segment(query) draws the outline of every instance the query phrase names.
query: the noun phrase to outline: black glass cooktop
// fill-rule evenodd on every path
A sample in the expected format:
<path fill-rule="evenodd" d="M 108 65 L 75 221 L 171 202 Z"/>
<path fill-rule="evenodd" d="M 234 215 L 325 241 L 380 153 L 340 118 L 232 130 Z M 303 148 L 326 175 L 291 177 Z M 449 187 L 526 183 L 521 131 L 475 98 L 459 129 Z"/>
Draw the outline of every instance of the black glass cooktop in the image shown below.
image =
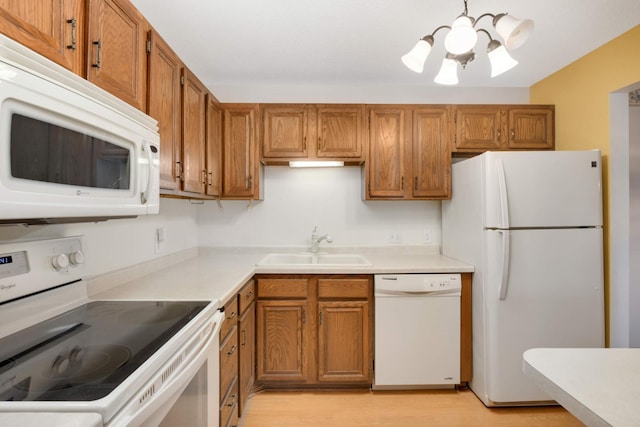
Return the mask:
<path fill-rule="evenodd" d="M 207 306 L 208 302 L 188 301 L 94 301 L 4 338 L 0 339 L 0 401 L 87 401 L 96 400 L 106 396 L 140 366 L 177 332 Z"/>

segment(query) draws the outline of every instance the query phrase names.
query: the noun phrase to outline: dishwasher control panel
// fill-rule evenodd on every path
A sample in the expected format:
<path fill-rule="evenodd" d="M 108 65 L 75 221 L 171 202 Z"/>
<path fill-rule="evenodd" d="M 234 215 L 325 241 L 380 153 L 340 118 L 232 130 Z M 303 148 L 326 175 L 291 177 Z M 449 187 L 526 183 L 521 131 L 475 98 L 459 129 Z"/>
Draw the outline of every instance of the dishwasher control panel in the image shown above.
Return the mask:
<path fill-rule="evenodd" d="M 431 293 L 446 294 L 459 293 L 461 290 L 461 274 L 383 274 L 381 275 L 376 275 L 374 279 L 374 288 L 376 293 L 392 292 L 393 293 L 422 293 L 427 294 Z"/>

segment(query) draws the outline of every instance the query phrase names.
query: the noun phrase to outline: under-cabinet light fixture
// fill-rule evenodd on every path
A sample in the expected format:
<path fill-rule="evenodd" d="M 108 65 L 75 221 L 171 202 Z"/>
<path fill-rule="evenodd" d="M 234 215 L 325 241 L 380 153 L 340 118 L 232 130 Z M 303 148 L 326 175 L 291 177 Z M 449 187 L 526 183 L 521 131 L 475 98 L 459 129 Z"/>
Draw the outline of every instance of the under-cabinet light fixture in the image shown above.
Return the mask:
<path fill-rule="evenodd" d="M 321 167 L 340 167 L 344 166 L 344 161 L 289 161 L 289 166 L 292 167 L 304 168 Z"/>
<path fill-rule="evenodd" d="M 420 39 L 413 49 L 401 58 L 403 63 L 411 70 L 418 73 L 422 73 L 424 65 L 433 45 L 435 34 L 442 29 L 450 29 L 445 39 L 444 44 L 447 52 L 443 61 L 440 71 L 434 80 L 437 84 L 450 85 L 458 84 L 457 67 L 459 63 L 464 70 L 467 64 L 475 59 L 475 55 L 473 51 L 478 39 L 478 33 L 483 32 L 489 39 L 487 51 L 491 67 L 491 77 L 495 77 L 516 66 L 519 63 L 508 54 L 507 49 L 513 50 L 524 44 L 534 29 L 534 24 L 532 20 L 521 20 L 505 13 L 496 14 L 484 13 L 476 19 L 468 15 L 467 0 L 464 0 L 464 12 L 456 18 L 451 26 L 445 25 L 438 27 L 430 34 Z M 482 28 L 476 29 L 478 23 L 483 17 L 493 17 L 492 25 L 496 32 L 504 40 L 504 45 L 494 39 L 488 31 Z"/>

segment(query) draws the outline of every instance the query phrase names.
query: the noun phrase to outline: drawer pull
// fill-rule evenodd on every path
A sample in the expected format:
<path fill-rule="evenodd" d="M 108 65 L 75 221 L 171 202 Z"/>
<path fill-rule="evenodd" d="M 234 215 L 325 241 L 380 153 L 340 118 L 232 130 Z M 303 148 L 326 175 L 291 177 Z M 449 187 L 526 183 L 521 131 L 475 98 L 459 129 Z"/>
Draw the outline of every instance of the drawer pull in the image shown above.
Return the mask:
<path fill-rule="evenodd" d="M 246 298 L 250 298 L 254 296 L 254 292 L 253 290 L 251 291 L 246 294 Z"/>
<path fill-rule="evenodd" d="M 230 313 L 229 317 L 226 318 L 229 320 L 231 320 L 235 318 L 237 314 L 236 311 L 234 311 Z"/>
<path fill-rule="evenodd" d="M 227 355 L 231 355 L 236 351 L 237 347 L 237 345 L 233 345 L 229 351 L 228 350 Z"/>
<path fill-rule="evenodd" d="M 101 43 L 101 39 L 96 40 L 98 41 L 93 41 L 93 45 L 97 46 L 96 61 L 96 62 L 92 64 L 92 68 L 96 68 L 99 70 L 101 67 L 101 49 L 102 45 Z"/>
<path fill-rule="evenodd" d="M 71 44 L 67 45 L 67 49 L 69 49 L 75 51 L 77 47 L 77 22 L 74 16 L 72 18 L 67 20 L 66 22 L 71 25 Z"/>

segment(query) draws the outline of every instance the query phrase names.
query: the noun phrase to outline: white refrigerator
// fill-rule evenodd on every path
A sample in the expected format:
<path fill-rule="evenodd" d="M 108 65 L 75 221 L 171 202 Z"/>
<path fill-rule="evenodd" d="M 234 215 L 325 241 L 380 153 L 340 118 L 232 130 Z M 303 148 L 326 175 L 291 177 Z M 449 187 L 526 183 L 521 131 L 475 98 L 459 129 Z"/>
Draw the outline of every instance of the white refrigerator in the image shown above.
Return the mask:
<path fill-rule="evenodd" d="M 473 378 L 469 386 L 487 406 L 517 406 L 551 401 L 522 371 L 522 354 L 526 349 L 540 347 L 604 347 L 604 318 L 601 156 L 598 150 L 575 151 L 488 152 L 452 165 L 452 199 L 442 203 L 442 253 L 474 265 L 472 296 Z"/>

